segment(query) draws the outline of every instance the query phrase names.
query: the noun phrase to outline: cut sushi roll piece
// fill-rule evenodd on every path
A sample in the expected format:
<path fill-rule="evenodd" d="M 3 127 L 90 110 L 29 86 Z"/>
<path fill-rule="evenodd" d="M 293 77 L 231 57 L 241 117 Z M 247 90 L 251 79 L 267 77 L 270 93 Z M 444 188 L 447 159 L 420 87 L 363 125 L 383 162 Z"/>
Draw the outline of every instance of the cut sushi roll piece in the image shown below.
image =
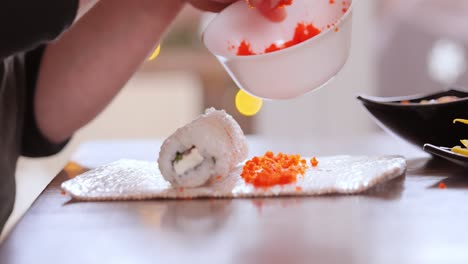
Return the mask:
<path fill-rule="evenodd" d="M 158 162 L 159 168 L 164 178 L 176 187 L 198 187 L 203 185 L 213 177 L 220 178 L 226 177 L 238 164 L 246 159 L 248 152 L 247 142 L 244 133 L 236 121 L 224 111 L 216 110 L 210 107 L 204 114 L 185 126 L 178 129 L 177 131 L 164 141 L 159 154 Z"/>

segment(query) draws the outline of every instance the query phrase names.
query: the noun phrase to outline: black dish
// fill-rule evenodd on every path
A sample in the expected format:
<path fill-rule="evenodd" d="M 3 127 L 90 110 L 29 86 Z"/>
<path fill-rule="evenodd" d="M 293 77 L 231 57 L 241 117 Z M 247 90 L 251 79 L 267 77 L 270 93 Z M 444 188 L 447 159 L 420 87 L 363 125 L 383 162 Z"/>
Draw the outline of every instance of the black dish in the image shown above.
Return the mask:
<path fill-rule="evenodd" d="M 382 97 L 374 97 L 361 95 L 358 98 L 366 108 L 380 127 L 389 132 L 395 134 L 416 146 L 419 148 L 428 142 L 434 145 L 443 146 L 455 146 L 460 144 L 460 139 L 466 139 L 468 136 L 468 125 L 460 124 L 453 124 L 453 119 L 460 118 L 468 119 L 468 92 L 462 90 L 452 89 L 446 91 L 425 95 L 386 98 Z M 428 100 L 440 98 L 444 96 L 455 96 L 463 98 L 453 102 L 429 104 L 420 104 L 420 100 Z M 402 104 L 401 101 L 409 101 L 409 104 Z"/>
<path fill-rule="evenodd" d="M 425 151 L 429 153 L 445 159 L 462 166 L 468 167 L 468 157 L 452 152 L 450 148 L 444 147 L 439 147 L 429 144 L 425 144 L 423 148 Z"/>

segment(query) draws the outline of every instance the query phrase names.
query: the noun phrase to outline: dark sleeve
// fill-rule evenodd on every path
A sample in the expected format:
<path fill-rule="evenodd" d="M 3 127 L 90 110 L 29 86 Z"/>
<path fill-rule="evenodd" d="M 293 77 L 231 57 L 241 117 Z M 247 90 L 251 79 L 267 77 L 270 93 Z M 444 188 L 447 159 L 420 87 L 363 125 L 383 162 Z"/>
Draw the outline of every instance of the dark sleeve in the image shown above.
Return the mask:
<path fill-rule="evenodd" d="M 69 140 L 56 144 L 49 141 L 38 128 L 34 112 L 34 100 L 36 88 L 36 84 L 41 61 L 45 48 L 43 45 L 25 54 L 24 62 L 25 76 L 26 77 L 24 99 L 24 113 L 21 150 L 21 155 L 28 157 L 41 157 L 53 155 L 59 152 L 65 147 Z"/>
<path fill-rule="evenodd" d="M 0 60 L 17 53 L 29 50 L 56 38 L 66 29 L 72 24 L 76 16 L 79 4 L 79 0 L 0 0 Z"/>

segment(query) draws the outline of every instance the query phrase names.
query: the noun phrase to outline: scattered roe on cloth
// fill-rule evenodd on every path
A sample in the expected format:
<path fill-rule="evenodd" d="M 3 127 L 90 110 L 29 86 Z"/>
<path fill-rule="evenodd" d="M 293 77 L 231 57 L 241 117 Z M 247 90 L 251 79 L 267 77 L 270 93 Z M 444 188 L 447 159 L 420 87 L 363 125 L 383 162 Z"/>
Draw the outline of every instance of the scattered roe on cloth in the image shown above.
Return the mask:
<path fill-rule="evenodd" d="M 446 189 L 446 184 L 444 182 L 440 182 L 438 186 L 440 190 L 441 189 Z"/>
<path fill-rule="evenodd" d="M 299 155 L 288 155 L 280 152 L 276 156 L 273 152 L 269 151 L 263 156 L 254 158 L 246 162 L 241 175 L 245 182 L 252 185 L 257 188 L 265 188 L 277 185 L 283 185 L 295 183 L 298 175 L 304 175 L 307 168 L 307 161 Z"/>
<path fill-rule="evenodd" d="M 312 23 L 308 24 L 304 23 L 298 23 L 296 27 L 294 35 L 292 39 L 286 42 L 281 45 L 278 45 L 274 43 L 270 44 L 264 51 L 264 53 L 269 53 L 284 49 L 296 45 L 314 37 L 321 33 L 321 30 L 315 27 Z M 261 54 L 263 53 L 255 53 L 252 49 L 251 45 L 247 40 L 243 40 L 240 44 L 237 50 L 237 56 L 248 56 Z"/>
<path fill-rule="evenodd" d="M 312 157 L 310 161 L 312 167 L 317 167 L 319 163 L 317 159 L 315 158 L 317 157 Z"/>
<path fill-rule="evenodd" d="M 348 10 L 350 6 L 350 2 L 346 1 L 342 1 L 342 7 L 343 5 L 342 12 L 345 13 L 348 11 Z"/>

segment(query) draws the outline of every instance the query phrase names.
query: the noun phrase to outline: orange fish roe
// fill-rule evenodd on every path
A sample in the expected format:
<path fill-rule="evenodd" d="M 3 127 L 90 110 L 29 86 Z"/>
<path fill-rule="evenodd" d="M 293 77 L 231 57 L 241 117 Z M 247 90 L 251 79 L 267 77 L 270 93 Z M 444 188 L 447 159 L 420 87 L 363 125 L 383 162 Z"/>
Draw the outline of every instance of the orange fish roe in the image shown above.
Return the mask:
<path fill-rule="evenodd" d="M 256 55 L 253 51 L 251 45 L 251 44 L 244 40 L 243 40 L 238 48 L 237 55 L 240 56 L 245 56 Z"/>
<path fill-rule="evenodd" d="M 280 0 L 276 6 L 277 7 L 273 7 L 276 9 L 277 8 L 281 8 L 287 6 L 292 5 L 293 1 L 294 0 Z"/>
<path fill-rule="evenodd" d="M 282 8 L 286 6 L 292 5 L 293 1 L 294 0 L 280 0 L 276 5 L 276 6 L 271 9 L 273 9 Z M 270 1 L 265 0 L 263 6 L 263 7 L 267 6 L 268 7 L 272 6 L 271 5 Z M 255 7 L 251 2 L 250 0 L 246 0 L 246 1 L 250 8 L 255 8 Z"/>
<path fill-rule="evenodd" d="M 216 176 L 216 180 L 221 180 L 222 178 L 222 176 Z"/>
<path fill-rule="evenodd" d="M 447 186 L 446 185 L 444 182 L 440 182 L 438 186 L 440 190 L 441 189 L 446 189 Z"/>
<path fill-rule="evenodd" d="M 319 163 L 317 159 L 315 158 L 317 157 L 312 157 L 310 161 L 311 166 L 313 167 L 317 167 Z"/>
<path fill-rule="evenodd" d="M 298 186 L 296 186 L 295 190 L 298 192 L 302 192 L 303 188 L 302 190 L 302 187 Z"/>
<path fill-rule="evenodd" d="M 309 22 L 309 24 L 303 23 L 298 23 L 295 29 L 294 35 L 291 40 L 287 41 L 281 45 L 278 45 L 274 43 L 270 44 L 266 49 L 265 47 L 264 53 L 270 53 L 288 48 L 296 45 L 306 41 L 320 34 L 322 31 Z M 248 56 L 261 54 L 263 53 L 255 53 L 252 48 L 250 42 L 246 41 L 247 40 L 242 40 L 237 50 L 237 56 Z"/>
<path fill-rule="evenodd" d="M 350 6 L 350 3 L 346 1 L 343 1 L 342 4 L 343 5 L 342 12 L 345 13 L 347 12 Z"/>
<path fill-rule="evenodd" d="M 302 159 L 300 155 L 288 155 L 280 152 L 275 156 L 274 152 L 269 151 L 263 156 L 254 158 L 246 162 L 241 175 L 245 182 L 253 185 L 258 188 L 262 188 L 271 187 L 275 185 L 281 185 L 290 184 L 296 182 L 298 175 L 304 175 L 307 168 L 308 168 L 306 160 Z"/>

